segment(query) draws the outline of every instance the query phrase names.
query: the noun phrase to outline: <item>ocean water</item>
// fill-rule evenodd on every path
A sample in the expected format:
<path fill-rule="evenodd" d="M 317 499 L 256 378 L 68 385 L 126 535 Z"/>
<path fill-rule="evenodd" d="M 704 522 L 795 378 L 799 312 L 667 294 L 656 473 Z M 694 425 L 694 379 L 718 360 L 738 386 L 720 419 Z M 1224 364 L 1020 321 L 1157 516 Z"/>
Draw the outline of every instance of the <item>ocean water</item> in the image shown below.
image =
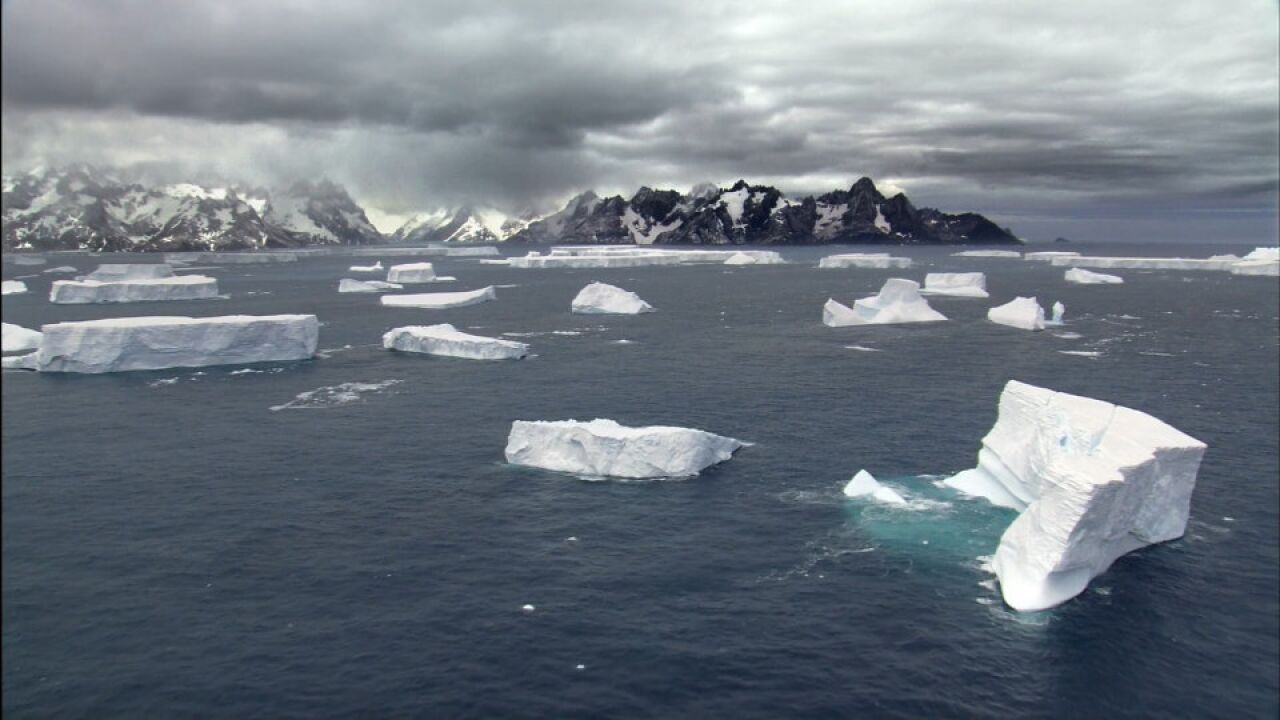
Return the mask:
<path fill-rule="evenodd" d="M 4 320 L 30 327 L 62 320 L 150 314 L 317 313 L 323 353 L 315 361 L 87 376 L 3 373 L 3 714 L 13 717 L 1010 717 L 1275 717 L 1280 710 L 1280 282 L 1208 272 L 1122 271 L 1124 286 L 1068 286 L 1060 268 L 1017 260 L 950 257 L 946 249 L 912 248 L 913 270 L 816 270 L 817 258 L 846 248 L 796 248 L 789 266 L 523 270 L 439 258 L 436 271 L 459 279 L 423 292 L 498 286 L 498 301 L 449 311 L 380 308 L 377 295 L 336 294 L 351 258 L 318 256 L 287 265 L 213 268 L 229 300 L 99 306 L 51 306 L 42 269 L 4 265 L 4 279 L 27 275 L 32 294 L 3 298 Z M 984 564 L 1013 514 L 937 486 L 937 479 L 973 465 L 1003 384 L 1011 378 L 1142 409 L 1207 443 L 1185 538 L 1125 556 L 1079 597 L 1049 612 L 1022 614 L 1006 609 Z M 513 419 L 594 419 L 692 426 L 756 443 L 695 479 L 644 482 L 592 481 L 503 464 L 503 447 Z M 835 329 L 820 325 L 822 302 L 873 294 L 886 277 L 985 270 L 992 300 L 930 298 L 950 323 Z M 518 362 L 492 363 L 387 353 L 379 336 L 393 326 L 437 322 L 482 334 L 518 333 L 537 356 Z M 1036 334 L 987 323 L 985 310 L 1018 294 L 1066 304 L 1067 326 Z M 569 299 L 592 279 L 634 290 L 659 312 L 635 317 L 570 315 Z M 841 486 L 863 467 L 910 499 L 905 510 L 844 499 Z M 1071 250 L 1199 256 L 1250 248 L 1107 246 Z M 107 258 L 54 257 L 86 271 Z"/>

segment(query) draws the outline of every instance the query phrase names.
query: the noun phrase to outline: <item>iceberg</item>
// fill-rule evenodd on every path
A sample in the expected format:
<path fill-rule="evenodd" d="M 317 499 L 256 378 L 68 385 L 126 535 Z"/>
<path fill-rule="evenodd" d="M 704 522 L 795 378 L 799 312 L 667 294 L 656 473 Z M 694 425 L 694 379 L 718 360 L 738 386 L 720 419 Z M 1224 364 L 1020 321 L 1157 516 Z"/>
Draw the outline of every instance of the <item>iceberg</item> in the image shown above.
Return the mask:
<path fill-rule="evenodd" d="M 450 324 L 438 324 L 429 326 L 410 326 L 394 328 L 382 336 L 385 349 L 445 356 L 482 360 L 497 360 L 520 359 L 529 353 L 529 344 L 463 333 Z"/>
<path fill-rule="evenodd" d="M 999 250 L 970 250 L 960 252 L 952 253 L 952 257 L 973 257 L 996 258 L 1022 258 L 1022 253 L 1017 251 Z"/>
<path fill-rule="evenodd" d="M 735 253 L 723 262 L 726 265 L 752 265 L 757 263 L 757 260 L 743 253 Z"/>
<path fill-rule="evenodd" d="M 615 286 L 599 282 L 592 282 L 583 288 L 571 302 L 571 312 L 582 314 L 636 314 L 655 311 L 653 307 L 634 293 Z"/>
<path fill-rule="evenodd" d="M 860 325 L 942 321 L 948 318 L 932 309 L 926 300 L 919 295 L 919 284 L 907 279 L 891 278 L 885 282 L 878 295 L 856 300 L 852 309 L 829 298 L 823 309 L 823 323 L 828 326 L 837 327 Z"/>
<path fill-rule="evenodd" d="M 1045 322 L 1046 326 L 1060 326 L 1064 324 L 1065 306 L 1062 302 L 1058 301 L 1052 305 L 1052 314 L 1051 319 Z"/>
<path fill-rule="evenodd" d="M 45 274 L 73 274 L 79 272 L 78 269 L 72 266 L 59 266 L 47 269 L 42 271 Z"/>
<path fill-rule="evenodd" d="M 0 349 L 4 352 L 16 352 L 39 349 L 42 336 L 41 332 L 22 327 L 16 324 L 0 323 Z"/>
<path fill-rule="evenodd" d="M 906 500 L 897 492 L 880 484 L 870 473 L 863 469 L 858 472 L 845 486 L 844 493 L 847 497 L 868 497 L 878 502 L 897 505 L 906 505 Z"/>
<path fill-rule="evenodd" d="M 947 485 L 1021 512 L 1003 534 L 992 564 L 1006 604 L 1019 611 L 1035 611 L 1055 606 L 1079 594 L 1120 556 L 1145 546 L 1174 539 L 1184 534 L 1198 468 L 1207 446 L 1148 414 L 1100 400 L 1058 392 L 1011 380 L 1000 395 L 998 419 L 982 442 L 977 465 L 944 481 Z"/>
<path fill-rule="evenodd" d="M 0 282 L 0 295 L 7 295 L 28 293 L 28 289 L 25 283 L 19 280 L 5 280 Z"/>
<path fill-rule="evenodd" d="M 1026 330 L 1036 331 L 1043 330 L 1045 326 L 1044 310 L 1038 303 L 1035 297 L 1018 297 L 1008 303 L 988 309 L 988 319 L 992 322 Z"/>
<path fill-rule="evenodd" d="M 6 356 L 0 359 L 0 369 L 11 369 L 34 370 L 38 369 L 37 352 L 31 352 L 26 354 L 20 355 Z"/>
<path fill-rule="evenodd" d="M 295 262 L 299 259 L 299 251 L 284 252 L 270 251 L 268 252 L 203 252 L 195 255 L 187 262 L 195 262 L 219 264 L 257 264 Z M 168 254 L 164 258 L 169 261 Z"/>
<path fill-rule="evenodd" d="M 131 280 L 142 280 L 174 277 L 173 268 L 168 264 L 102 264 L 97 269 L 77 280 L 84 280 L 102 282 L 115 282 Z"/>
<path fill-rule="evenodd" d="M 1260 260 L 1250 260 L 1246 259 L 1232 265 L 1230 269 L 1231 273 L 1237 275 L 1249 275 L 1280 276 L 1280 261 L 1262 259 Z"/>
<path fill-rule="evenodd" d="M 636 479 L 692 476 L 710 466 L 729 460 L 734 452 L 749 443 L 695 429 L 665 426 L 627 427 L 608 419 L 596 419 L 588 422 L 568 421 L 513 421 L 505 452 L 506 459 L 509 463 L 593 477 L 612 477 Z"/>
<path fill-rule="evenodd" d="M 394 265 L 388 269 L 386 281 L 396 283 L 428 283 L 438 281 L 431 262 Z"/>
<path fill-rule="evenodd" d="M 1257 247 L 1242 258 L 1243 261 L 1261 261 L 1280 262 L 1280 247 Z"/>
<path fill-rule="evenodd" d="M 44 325 L 42 343 L 37 355 L 38 370 L 45 372 L 98 373 L 307 359 L 315 354 L 320 324 L 315 315 L 283 315 L 263 316 L 233 315 L 203 318 L 174 316 L 129 317 L 77 322 L 67 322 Z"/>
<path fill-rule="evenodd" d="M 1028 252 L 1023 255 L 1023 260 L 1043 262 L 1051 262 L 1053 258 L 1060 257 L 1076 257 L 1080 256 L 1080 252 L 1068 251 L 1042 251 L 1038 252 Z"/>
<path fill-rule="evenodd" d="M 365 281 L 346 278 L 340 280 L 338 291 L 340 293 L 358 293 L 381 292 L 389 290 L 396 290 L 403 289 L 403 285 L 394 283 L 373 280 Z"/>
<path fill-rule="evenodd" d="M 380 261 L 376 261 L 374 265 L 365 266 L 353 265 L 348 268 L 348 272 L 366 272 L 370 273 L 383 271 L 384 267 Z"/>
<path fill-rule="evenodd" d="M 985 288 L 985 274 L 981 272 L 969 272 L 967 273 L 927 273 L 925 279 L 925 286 L 920 292 L 924 295 L 939 295 L 975 298 L 988 298 L 989 295 Z"/>
<path fill-rule="evenodd" d="M 847 253 L 827 256 L 821 259 L 818 266 L 821 269 L 863 268 L 882 269 L 909 268 L 912 264 L 912 259 L 904 257 L 893 257 L 886 253 Z"/>
<path fill-rule="evenodd" d="M 1124 283 L 1124 279 L 1119 276 L 1094 272 L 1080 268 L 1072 268 L 1065 271 L 1064 276 L 1065 281 L 1078 284 L 1120 284 Z"/>
<path fill-rule="evenodd" d="M 605 268 L 679 265 L 685 261 L 678 255 L 659 252 L 650 253 L 586 255 L 541 255 L 534 253 L 521 257 L 508 258 L 506 264 L 513 268 L 524 269 L 567 268 Z"/>
<path fill-rule="evenodd" d="M 1076 267 L 1126 269 L 1163 269 L 1184 270 L 1229 271 L 1240 259 L 1232 255 L 1204 259 L 1194 258 L 1124 257 L 1084 256 L 1062 256 L 1049 259 L 1052 265 L 1062 267 Z"/>
<path fill-rule="evenodd" d="M 208 299 L 218 297 L 217 279 L 207 276 L 189 275 L 150 279 L 130 280 L 111 282 L 101 282 L 90 280 L 61 280 L 53 282 L 50 292 L 50 302 L 61 304 L 111 303 Z"/>
<path fill-rule="evenodd" d="M 433 293 L 381 296 L 379 301 L 383 305 L 393 307 L 408 307 L 430 309 L 444 309 L 462 307 L 489 301 L 496 300 L 496 292 L 493 286 L 486 287 L 473 291 L 442 293 Z"/>
<path fill-rule="evenodd" d="M 728 265 L 762 265 L 785 264 L 787 263 L 780 253 L 773 251 L 739 251 L 733 253 L 725 259 L 723 264 Z"/>

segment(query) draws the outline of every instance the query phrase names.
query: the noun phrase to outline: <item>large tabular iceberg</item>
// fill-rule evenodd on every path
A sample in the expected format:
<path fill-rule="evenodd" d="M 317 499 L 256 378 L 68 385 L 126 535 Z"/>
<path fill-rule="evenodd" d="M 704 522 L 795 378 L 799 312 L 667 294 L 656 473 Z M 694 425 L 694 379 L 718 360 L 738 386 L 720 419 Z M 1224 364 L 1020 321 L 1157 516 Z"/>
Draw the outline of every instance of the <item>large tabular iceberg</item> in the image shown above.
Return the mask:
<path fill-rule="evenodd" d="M 887 280 L 878 295 L 856 300 L 852 309 L 829 298 L 823 309 L 823 324 L 834 327 L 861 325 L 942 321 L 948 318 L 931 308 L 926 300 L 920 296 L 918 283 L 906 279 L 892 278 Z"/>
<path fill-rule="evenodd" d="M 365 281 L 347 278 L 340 280 L 338 291 L 340 293 L 363 293 L 380 292 L 403 289 L 403 285 L 397 283 L 393 283 L 373 280 Z"/>
<path fill-rule="evenodd" d="M 1052 266 L 1125 269 L 1161 269 L 1184 270 L 1229 271 L 1232 265 L 1240 262 L 1240 258 L 1231 255 L 1203 259 L 1197 258 L 1120 257 L 1096 256 L 1063 256 L 1050 258 Z"/>
<path fill-rule="evenodd" d="M 0 323 L 0 349 L 4 352 L 15 352 L 38 349 L 41 343 L 42 333 L 10 323 Z"/>
<path fill-rule="evenodd" d="M 664 426 L 628 427 L 607 419 L 598 419 L 588 422 L 568 421 L 513 421 L 505 452 L 508 463 L 595 477 L 648 478 L 691 476 L 710 466 L 730 459 L 734 452 L 749 443 L 695 429 Z"/>
<path fill-rule="evenodd" d="M 172 263 L 241 264 L 260 264 L 290 262 L 296 262 L 299 257 L 299 251 L 263 251 L 261 252 L 209 252 L 187 253 L 168 253 L 164 255 L 165 262 Z"/>
<path fill-rule="evenodd" d="M 1050 262 L 1057 257 L 1076 257 L 1080 256 L 1080 252 L 1068 251 L 1040 251 L 1038 252 L 1028 252 L 1023 255 L 1023 260 L 1043 262 Z"/>
<path fill-rule="evenodd" d="M 426 283 L 437 282 L 437 277 L 431 262 L 394 265 L 388 269 L 386 281 L 394 283 Z"/>
<path fill-rule="evenodd" d="M 1017 251 L 1001 250 L 971 250 L 952 253 L 953 257 L 972 257 L 995 258 L 1022 258 L 1022 253 Z"/>
<path fill-rule="evenodd" d="M 394 328 L 383 335 L 383 344 L 386 349 L 443 356 L 485 360 L 498 360 L 519 359 L 528 355 L 529 345 L 518 342 L 463 333 L 450 324 L 438 324 L 429 326 L 410 326 Z"/>
<path fill-rule="evenodd" d="M 1263 259 L 1255 260 L 1250 260 L 1246 259 L 1232 265 L 1230 272 L 1237 275 L 1249 275 L 1280 276 L 1280 261 Z"/>
<path fill-rule="evenodd" d="M 571 302 L 571 311 L 580 314 L 636 314 L 655 311 L 653 307 L 634 293 L 615 286 L 599 282 L 593 282 L 583 288 Z"/>
<path fill-rule="evenodd" d="M 912 264 L 912 259 L 904 257 L 893 257 L 886 253 L 849 253 L 826 256 L 820 260 L 818 268 L 825 269 L 864 268 L 880 269 L 909 268 Z"/>
<path fill-rule="evenodd" d="M 1180 537 L 1186 529 L 1192 492 L 1206 445 L 1148 414 L 1095 399 L 1061 393 L 1011 380 L 1000 395 L 998 420 L 982 442 L 977 467 L 949 478 L 945 483 L 964 492 L 988 498 L 993 503 L 1022 511 L 1002 536 L 993 564 L 1006 603 L 1018 610 L 1040 610 L 1062 603 L 1083 591 L 1092 578 L 1106 571 L 1119 556 L 1142 547 Z"/>
<path fill-rule="evenodd" d="M 78 279 L 102 282 L 117 282 L 131 280 L 142 280 L 174 277 L 173 268 L 168 264 L 102 264 L 97 269 Z"/>
<path fill-rule="evenodd" d="M 379 301 L 383 305 L 393 307 L 405 307 L 429 309 L 444 309 L 468 306 L 496 299 L 496 292 L 493 286 L 486 287 L 473 291 L 442 293 L 427 293 L 417 294 L 381 296 Z"/>
<path fill-rule="evenodd" d="M 858 472 L 846 485 L 843 492 L 847 497 L 868 497 L 878 502 L 896 505 L 905 505 L 906 501 L 899 493 L 892 489 L 883 486 L 870 473 L 863 469 Z"/>
<path fill-rule="evenodd" d="M 0 282 L 0 295 L 7 295 L 28 293 L 28 289 L 25 283 L 19 280 L 5 280 Z"/>
<path fill-rule="evenodd" d="M 1045 326 L 1044 310 L 1038 303 L 1036 297 L 1018 297 L 1008 303 L 988 309 L 988 319 L 992 322 L 1026 330 L 1036 331 L 1043 330 Z"/>
<path fill-rule="evenodd" d="M 218 286 L 215 278 L 197 275 L 189 275 L 151 279 L 129 280 L 114 282 L 99 282 L 91 280 L 60 280 L 52 283 L 49 301 L 60 304 L 110 303 L 209 299 L 218 297 Z"/>
<path fill-rule="evenodd" d="M 37 355 L 38 369 L 45 372 L 97 373 L 305 359 L 314 356 L 320 325 L 315 315 L 285 315 L 263 316 L 234 315 L 204 318 L 171 316 L 131 317 L 43 325 L 43 339 Z"/>
<path fill-rule="evenodd" d="M 349 267 L 347 271 L 352 272 L 368 273 L 379 272 L 385 270 L 380 260 L 373 265 L 366 266 L 354 265 Z"/>
<path fill-rule="evenodd" d="M 1080 268 L 1072 268 L 1065 271 L 1064 276 L 1064 280 L 1071 283 L 1082 284 L 1120 284 L 1124 283 L 1124 279 L 1119 276 L 1094 272 Z"/>
<path fill-rule="evenodd" d="M 925 295 L 938 295 L 973 298 L 988 298 L 989 295 L 985 287 L 985 274 L 981 272 L 969 272 L 967 273 L 927 273 L 925 279 L 925 286 L 920 292 Z"/>

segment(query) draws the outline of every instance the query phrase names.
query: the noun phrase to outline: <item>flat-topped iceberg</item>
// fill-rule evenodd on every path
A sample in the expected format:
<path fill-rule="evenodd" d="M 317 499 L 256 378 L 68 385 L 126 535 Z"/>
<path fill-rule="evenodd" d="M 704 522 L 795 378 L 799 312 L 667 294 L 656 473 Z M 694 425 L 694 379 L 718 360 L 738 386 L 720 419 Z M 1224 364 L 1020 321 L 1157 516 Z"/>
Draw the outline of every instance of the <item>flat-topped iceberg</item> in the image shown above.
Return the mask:
<path fill-rule="evenodd" d="M 1040 251 L 1036 252 L 1028 252 L 1023 254 L 1023 259 L 1028 261 L 1051 262 L 1053 258 L 1060 257 L 1076 257 L 1080 256 L 1080 252 L 1068 251 Z"/>
<path fill-rule="evenodd" d="M 7 295 L 28 293 L 28 289 L 25 283 L 19 280 L 5 280 L 0 282 L 0 295 Z"/>
<path fill-rule="evenodd" d="M 58 266 L 41 271 L 45 274 L 73 274 L 79 272 L 78 269 L 72 266 Z"/>
<path fill-rule="evenodd" d="M 453 357 L 483 360 L 499 360 L 520 359 L 529 353 L 529 345 L 518 342 L 469 334 L 459 331 L 452 324 L 438 324 L 429 326 L 410 326 L 394 328 L 382 336 L 385 349 Z"/>
<path fill-rule="evenodd" d="M 1065 271 L 1064 276 L 1064 280 L 1071 283 L 1082 284 L 1120 284 L 1124 283 L 1124 279 L 1119 276 L 1094 272 L 1080 268 L 1072 268 Z"/>
<path fill-rule="evenodd" d="M 1240 262 L 1240 258 L 1232 255 L 1201 259 L 1197 258 L 1122 257 L 1088 256 L 1066 256 L 1050 258 L 1052 266 L 1124 269 L 1162 269 L 1216 271 L 1229 271 L 1232 265 Z"/>
<path fill-rule="evenodd" d="M 567 421 L 513 421 L 505 452 L 508 463 L 595 477 L 614 477 L 635 479 L 692 476 L 710 466 L 730 459 L 734 452 L 749 443 L 695 429 L 664 426 L 628 427 L 607 419 L 597 419 L 589 422 Z"/>
<path fill-rule="evenodd" d="M 892 278 L 887 280 L 877 295 L 856 300 L 852 308 L 843 305 L 830 298 L 823 307 L 823 323 L 828 326 L 837 327 L 860 325 L 942 321 L 948 318 L 933 309 L 919 293 L 919 284 L 911 280 Z"/>
<path fill-rule="evenodd" d="M 786 264 L 785 259 L 777 251 L 739 251 L 732 254 L 724 260 L 724 265 L 763 265 Z"/>
<path fill-rule="evenodd" d="M 347 278 L 340 279 L 338 293 L 359 293 L 382 292 L 403 289 L 403 284 L 372 280 L 366 281 Z"/>
<path fill-rule="evenodd" d="M 1038 331 L 1045 329 L 1045 315 L 1044 310 L 1038 303 L 1036 297 L 1018 297 L 1008 303 L 989 309 L 987 316 L 991 322 L 1031 331 Z"/>
<path fill-rule="evenodd" d="M 37 356 L 38 370 L 45 372 L 97 373 L 306 359 L 314 355 L 318 339 L 319 323 L 315 315 L 283 315 L 263 316 L 234 315 L 204 318 L 172 316 L 130 317 L 43 325 L 43 340 Z"/>
<path fill-rule="evenodd" d="M 851 497 L 866 497 L 885 504 L 906 505 L 906 500 L 897 492 L 880 484 L 869 472 L 864 469 L 858 472 L 844 487 L 844 495 Z"/>
<path fill-rule="evenodd" d="M 886 253 L 848 253 L 827 256 L 821 259 L 818 266 L 821 269 L 863 268 L 882 269 L 909 268 L 912 264 L 912 259 L 904 257 L 894 257 Z"/>
<path fill-rule="evenodd" d="M 173 267 L 168 264 L 101 264 L 97 269 L 78 279 L 101 282 L 117 282 L 131 280 L 142 280 L 174 277 Z"/>
<path fill-rule="evenodd" d="M 951 255 L 955 257 L 972 257 L 995 258 L 1022 258 L 1022 253 L 1017 251 L 1001 250 L 969 250 L 953 253 Z"/>
<path fill-rule="evenodd" d="M 398 307 L 407 307 L 429 309 L 444 309 L 468 306 L 496 299 L 496 292 L 493 286 L 487 286 L 480 289 L 472 291 L 441 293 L 430 293 L 399 295 L 384 295 L 380 297 L 380 303 L 385 306 Z"/>
<path fill-rule="evenodd" d="M 615 286 L 599 282 L 593 282 L 583 288 L 571 302 L 571 312 L 582 314 L 636 314 L 655 311 L 653 307 L 634 293 Z"/>
<path fill-rule="evenodd" d="M 38 352 L 31 352 L 26 354 L 7 356 L 0 358 L 0 369 L 38 370 Z"/>
<path fill-rule="evenodd" d="M 366 266 L 354 265 L 348 268 L 349 272 L 369 273 L 380 272 L 384 270 L 384 268 L 380 260 L 374 263 L 376 264 Z"/>
<path fill-rule="evenodd" d="M 58 304 L 113 303 L 210 299 L 218 297 L 217 279 L 207 276 L 190 275 L 149 279 L 129 280 L 114 282 L 101 282 L 90 280 L 56 280 L 51 287 L 49 301 Z"/>
<path fill-rule="evenodd" d="M 4 352 L 17 352 L 38 349 L 41 343 L 42 333 L 15 324 L 5 323 L 0 323 L 0 349 Z"/>
<path fill-rule="evenodd" d="M 937 295 L 974 298 L 988 298 L 989 295 L 985 287 L 986 278 L 983 272 L 968 272 L 966 273 L 927 273 L 925 279 L 925 286 L 920 292 L 925 295 Z"/>
<path fill-rule="evenodd" d="M 1000 395 L 998 419 L 982 442 L 977 466 L 947 479 L 945 484 L 1022 512 L 1004 532 L 992 564 L 1008 606 L 1029 612 L 1055 606 L 1079 594 L 1121 555 L 1145 546 L 1181 537 L 1186 528 L 1192 492 L 1206 445 L 1148 414 L 1103 401 L 1010 381 Z"/>
<path fill-rule="evenodd" d="M 429 283 L 438 281 L 432 262 L 417 263 L 394 265 L 388 269 L 386 281 L 396 283 Z"/>
<path fill-rule="evenodd" d="M 1245 259 L 1232 265 L 1230 272 L 1237 275 L 1249 275 L 1280 276 L 1280 261 L 1263 259 L 1255 260 L 1249 260 Z"/>

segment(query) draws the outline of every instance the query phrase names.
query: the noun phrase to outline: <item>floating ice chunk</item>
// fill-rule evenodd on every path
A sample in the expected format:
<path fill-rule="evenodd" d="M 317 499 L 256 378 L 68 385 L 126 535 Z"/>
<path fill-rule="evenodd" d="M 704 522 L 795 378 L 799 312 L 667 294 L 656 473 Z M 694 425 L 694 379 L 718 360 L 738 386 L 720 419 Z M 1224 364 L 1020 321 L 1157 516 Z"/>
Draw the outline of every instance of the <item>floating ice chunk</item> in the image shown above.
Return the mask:
<path fill-rule="evenodd" d="M 996 258 L 1022 258 L 1022 253 L 1017 251 L 999 250 L 970 250 L 961 252 L 951 253 L 955 257 L 973 257 Z"/>
<path fill-rule="evenodd" d="M 34 370 L 38 370 L 38 352 L 31 352 L 26 354 L 7 356 L 0 358 L 0 369 L 13 369 Z"/>
<path fill-rule="evenodd" d="M 42 271 L 45 274 L 73 274 L 79 272 L 78 269 L 72 266 L 59 266 L 47 269 Z"/>
<path fill-rule="evenodd" d="M 505 451 L 508 463 L 589 476 L 630 478 L 634 479 L 691 476 L 712 465 L 728 460 L 736 450 L 748 444 L 741 441 L 695 429 L 665 426 L 627 427 L 607 418 L 588 421 L 514 421 Z"/>
<path fill-rule="evenodd" d="M 320 323 L 314 315 L 285 315 L 263 316 L 233 315 L 204 318 L 171 316 L 131 317 L 43 325 L 43 338 L 38 355 L 39 370 L 47 372 L 96 373 L 306 359 L 315 353 Z"/>
<path fill-rule="evenodd" d="M 1280 247 L 1257 247 L 1242 258 L 1243 261 L 1261 261 L 1280 262 Z"/>
<path fill-rule="evenodd" d="M 406 307 L 430 309 L 444 309 L 468 306 L 496 299 L 496 292 L 492 285 L 473 291 L 442 293 L 430 293 L 399 295 L 384 295 L 380 297 L 380 303 L 385 306 L 396 307 Z"/>
<path fill-rule="evenodd" d="M 969 272 L 967 273 L 927 273 L 925 279 L 925 286 L 920 292 L 924 295 L 942 295 L 959 297 L 982 298 L 990 297 L 985 287 L 985 274 L 981 272 Z"/>
<path fill-rule="evenodd" d="M 878 295 L 856 300 L 851 309 L 830 298 L 823 307 L 823 323 L 828 326 L 837 327 L 859 325 L 942 321 L 948 318 L 932 309 L 926 300 L 919 295 L 919 284 L 907 279 L 893 278 L 887 280 Z"/>
<path fill-rule="evenodd" d="M 373 280 L 365 281 L 346 278 L 340 280 L 338 291 L 340 293 L 358 293 L 381 292 L 389 290 L 396 290 L 403 289 L 404 286 L 400 284 Z"/>
<path fill-rule="evenodd" d="M 736 253 L 724 261 L 724 265 L 752 265 L 757 263 L 756 259 L 743 253 Z"/>
<path fill-rule="evenodd" d="M 49 301 L 59 304 L 114 303 L 209 299 L 219 297 L 216 278 L 198 275 L 187 275 L 158 278 L 102 282 L 91 280 L 60 280 L 52 282 Z"/>
<path fill-rule="evenodd" d="M 1045 328 L 1044 310 L 1038 303 L 1035 297 L 1018 297 L 1008 303 L 988 309 L 988 319 L 992 322 L 1026 330 L 1039 331 Z"/>
<path fill-rule="evenodd" d="M 1257 260 L 1243 260 L 1232 265 L 1229 271 L 1233 274 L 1244 275 L 1280 276 L 1280 261 L 1261 259 Z"/>
<path fill-rule="evenodd" d="M 432 262 L 417 263 L 394 265 L 389 268 L 386 279 L 388 282 L 399 283 L 427 283 L 437 281 Z"/>
<path fill-rule="evenodd" d="M 1072 268 L 1065 271 L 1064 276 L 1065 281 L 1078 284 L 1120 284 L 1124 283 L 1124 279 L 1119 276 L 1094 272 L 1080 268 Z"/>
<path fill-rule="evenodd" d="M 1066 267 L 1080 267 L 1130 269 L 1162 269 L 1185 270 L 1229 271 L 1232 265 L 1240 262 L 1239 258 L 1231 256 L 1204 259 L 1196 258 L 1109 257 L 1097 256 L 1064 256 L 1051 258 L 1050 262 L 1053 266 Z"/>
<path fill-rule="evenodd" d="M 1045 326 L 1059 326 L 1064 325 L 1065 305 L 1059 301 L 1056 301 L 1052 307 L 1052 314 L 1051 319 L 1045 322 Z"/>
<path fill-rule="evenodd" d="M 496 265 L 509 265 L 510 263 L 509 258 L 501 258 L 497 259 L 484 259 L 478 260 L 479 264 Z"/>
<path fill-rule="evenodd" d="M 172 266 L 168 264 L 102 264 L 97 269 L 83 277 L 77 279 L 101 282 L 116 282 L 130 280 L 142 280 L 168 278 L 174 275 Z"/>
<path fill-rule="evenodd" d="M 0 295 L 7 295 L 28 293 L 28 289 L 25 283 L 19 280 L 5 280 L 0 282 Z"/>
<path fill-rule="evenodd" d="M 4 352 L 15 352 L 38 349 L 40 345 L 42 336 L 41 332 L 22 327 L 16 324 L 0 323 L 0 349 Z"/>
<path fill-rule="evenodd" d="M 428 326 L 410 326 L 394 328 L 382 336 L 385 349 L 453 357 L 483 360 L 497 360 L 520 359 L 528 354 L 529 344 L 469 334 L 459 331 L 451 324 L 439 324 Z"/>
<path fill-rule="evenodd" d="M 1104 354 L 1099 351 L 1075 351 L 1059 350 L 1059 354 L 1091 358 L 1096 358 L 1100 357 Z"/>
<path fill-rule="evenodd" d="M 536 607 L 532 604 L 526 604 L 521 607 L 522 611 L 526 613 L 531 613 L 535 611 Z"/>
<path fill-rule="evenodd" d="M 886 253 L 847 253 L 827 256 L 821 259 L 818 266 L 821 269 L 864 268 L 880 269 L 909 268 L 912 264 L 912 259 L 904 257 L 893 257 Z"/>
<path fill-rule="evenodd" d="M 899 493 L 882 485 L 867 471 L 863 468 L 845 485 L 844 494 L 848 497 L 868 497 L 882 503 L 900 505 L 905 505 L 906 501 Z"/>
<path fill-rule="evenodd" d="M 384 268 L 380 260 L 374 263 L 376 264 L 366 266 L 354 265 L 348 268 L 349 272 L 373 273 L 382 271 Z"/>
<path fill-rule="evenodd" d="M 653 307 L 634 293 L 615 286 L 599 282 L 592 282 L 583 288 L 574 298 L 571 303 L 571 312 L 582 314 L 636 314 L 655 311 Z"/>
<path fill-rule="evenodd" d="M 1061 393 L 1011 380 L 1001 393 L 997 422 L 983 440 L 976 467 L 946 480 L 945 484 L 1022 512 L 1003 534 L 992 564 L 1006 603 L 1017 610 L 1035 611 L 1058 605 L 1083 591 L 1092 578 L 1106 571 L 1117 557 L 1141 547 L 1177 538 L 1185 532 L 1198 467 L 1207 446 L 1148 414 L 1095 399 Z"/>
<path fill-rule="evenodd" d="M 732 253 L 724 262 L 725 265 L 755 265 L 786 264 L 785 259 L 777 251 L 740 251 Z"/>
<path fill-rule="evenodd" d="M 1023 260 L 1043 262 L 1051 262 L 1053 258 L 1060 257 L 1078 257 L 1081 253 L 1070 251 L 1043 251 L 1041 252 L 1028 252 L 1023 255 Z"/>

